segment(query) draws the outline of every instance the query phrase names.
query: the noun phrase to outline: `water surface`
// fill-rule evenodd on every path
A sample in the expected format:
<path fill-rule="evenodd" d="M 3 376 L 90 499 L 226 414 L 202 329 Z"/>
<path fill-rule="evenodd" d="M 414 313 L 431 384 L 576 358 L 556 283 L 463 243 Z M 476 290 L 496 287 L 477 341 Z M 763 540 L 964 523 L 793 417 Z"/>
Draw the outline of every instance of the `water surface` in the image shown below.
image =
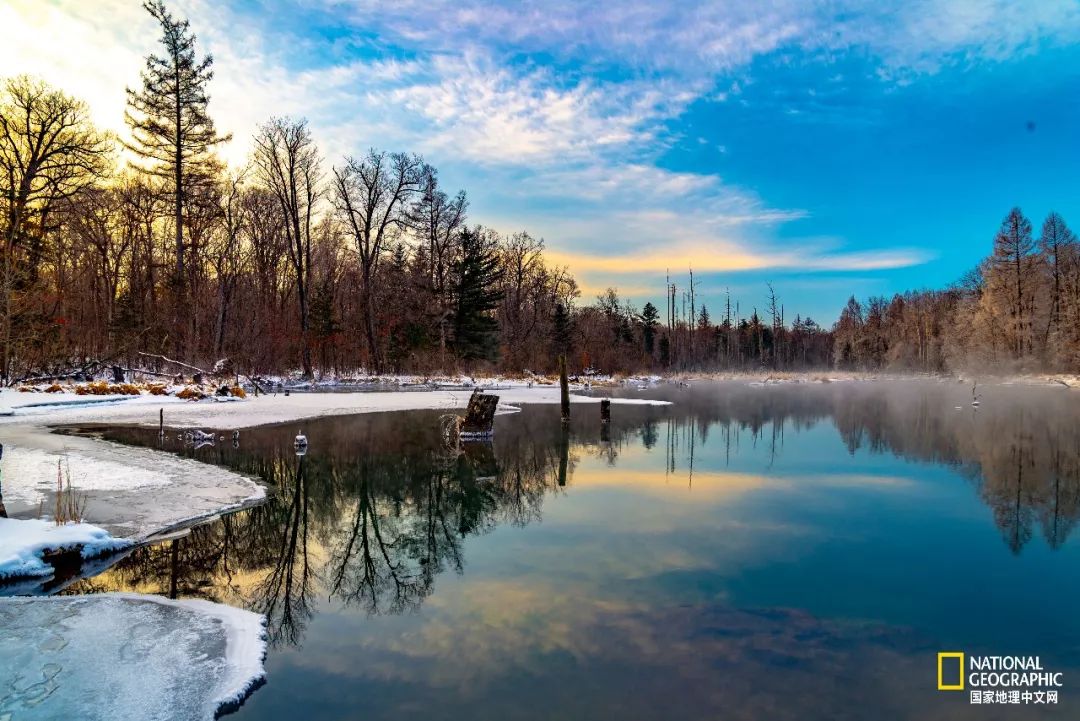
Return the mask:
<path fill-rule="evenodd" d="M 611 426 L 601 426 L 597 407 L 575 406 L 571 427 L 563 430 L 556 407 L 534 405 L 496 419 L 495 443 L 445 447 L 436 412 L 406 412 L 334 418 L 303 424 L 312 446 L 302 457 L 292 451 L 295 424 L 242 432 L 240 441 L 195 449 L 171 431 L 163 448 L 259 476 L 274 489 L 269 503 L 198 528 L 186 537 L 138 550 L 106 572 L 68 587 L 66 594 L 119 589 L 222 601 L 268 614 L 271 643 L 266 684 L 238 711 L 237 719 L 967 719 L 1080 718 L 1080 578 L 1074 528 L 1080 513 L 1080 396 L 1066 389 L 987 387 L 973 409 L 970 388 L 951 382 L 913 382 L 768 386 L 717 384 L 621 393 L 673 400 L 673 406 L 614 406 Z M 1057 706 L 973 706 L 967 694 L 936 691 L 936 652 L 1037 655 L 1066 678 Z M 105 429 L 106 438 L 159 446 L 157 429 Z"/>

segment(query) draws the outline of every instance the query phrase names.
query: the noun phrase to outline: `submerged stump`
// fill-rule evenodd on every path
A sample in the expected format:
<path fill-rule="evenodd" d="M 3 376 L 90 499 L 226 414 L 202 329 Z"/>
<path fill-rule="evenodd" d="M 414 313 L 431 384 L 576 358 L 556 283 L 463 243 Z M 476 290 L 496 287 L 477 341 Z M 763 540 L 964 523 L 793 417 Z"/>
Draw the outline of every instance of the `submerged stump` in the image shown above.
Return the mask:
<path fill-rule="evenodd" d="M 476 392 L 470 398 L 468 406 L 460 427 L 460 435 L 467 437 L 475 437 L 490 436 L 493 431 L 493 420 L 500 397 Z"/>

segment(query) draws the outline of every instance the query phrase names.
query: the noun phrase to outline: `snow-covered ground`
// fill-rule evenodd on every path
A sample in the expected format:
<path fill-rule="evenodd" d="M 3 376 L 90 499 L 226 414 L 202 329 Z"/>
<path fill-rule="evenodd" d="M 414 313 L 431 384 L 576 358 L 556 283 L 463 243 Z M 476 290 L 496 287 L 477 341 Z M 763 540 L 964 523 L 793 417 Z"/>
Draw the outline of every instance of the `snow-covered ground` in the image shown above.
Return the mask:
<path fill-rule="evenodd" d="M 0 600 L 0 719 L 31 721 L 38 719 L 79 719 L 83 721 L 211 721 L 219 711 L 240 703 L 264 678 L 263 660 L 266 650 L 263 616 L 246 611 L 200 600 L 175 600 L 131 594 L 102 595 Z"/>
<path fill-rule="evenodd" d="M 120 550 L 131 545 L 131 541 L 112 537 L 107 531 L 86 523 L 69 523 L 58 525 L 52 521 L 33 519 L 21 520 L 5 519 L 0 522 L 0 579 L 33 576 L 47 576 L 52 574 L 52 570 L 43 560 L 42 555 L 49 550 L 78 549 L 85 560 Z"/>
<path fill-rule="evenodd" d="M 13 410 L 12 415 L 0 415 L 0 438 L 5 424 L 22 423 L 42 425 L 96 423 L 136 424 L 158 426 L 158 408 L 164 409 L 165 425 L 175 427 L 197 427 L 223 429 L 242 428 L 274 423 L 299 421 L 306 418 L 396 410 L 464 408 L 468 402 L 471 390 L 438 390 L 419 392 L 382 391 L 350 393 L 293 392 L 288 397 L 281 393 L 225 402 L 209 399 L 197 402 L 184 401 L 170 396 L 131 396 L 113 403 L 86 403 L 87 397 L 68 393 L 43 394 L 0 391 L 0 410 Z M 498 395 L 502 404 L 515 405 L 523 403 L 559 403 L 558 386 L 521 386 L 490 391 Z M 570 393 L 571 403 L 599 403 L 601 398 Z M 666 404 L 661 401 L 615 398 L 613 404 Z M 39 406 L 34 402 L 49 401 L 49 405 Z"/>

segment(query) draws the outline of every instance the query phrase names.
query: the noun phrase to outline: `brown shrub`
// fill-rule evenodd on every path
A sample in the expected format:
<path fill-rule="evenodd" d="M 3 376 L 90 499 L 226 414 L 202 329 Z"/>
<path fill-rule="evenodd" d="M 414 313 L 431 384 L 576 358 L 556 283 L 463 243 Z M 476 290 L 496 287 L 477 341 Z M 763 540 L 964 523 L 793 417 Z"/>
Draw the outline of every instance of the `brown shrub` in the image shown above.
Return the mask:
<path fill-rule="evenodd" d="M 241 386 L 237 385 L 231 387 L 230 390 L 231 395 L 238 398 L 246 398 L 246 392 Z"/>
<path fill-rule="evenodd" d="M 167 395 L 166 385 L 162 384 L 148 384 L 147 387 L 148 392 L 152 395 L 158 396 Z"/>
<path fill-rule="evenodd" d="M 63 388 L 59 384 L 54 382 L 44 390 L 47 393 L 51 393 L 62 392 Z"/>

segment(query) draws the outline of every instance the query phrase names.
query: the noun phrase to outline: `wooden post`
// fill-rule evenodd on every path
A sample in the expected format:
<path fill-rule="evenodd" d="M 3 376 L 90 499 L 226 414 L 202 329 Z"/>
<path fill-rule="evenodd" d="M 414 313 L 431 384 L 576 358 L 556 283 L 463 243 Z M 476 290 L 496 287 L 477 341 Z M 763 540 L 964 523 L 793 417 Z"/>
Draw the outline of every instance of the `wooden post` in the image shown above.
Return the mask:
<path fill-rule="evenodd" d="M 162 436 L 164 435 L 163 418 L 163 408 L 159 408 L 159 435 Z"/>
<path fill-rule="evenodd" d="M 610 409 L 611 403 L 610 399 L 604 398 L 600 402 L 601 419 L 602 423 L 609 423 L 611 419 L 611 411 Z"/>
<path fill-rule="evenodd" d="M 561 417 L 563 422 L 569 422 L 570 416 L 570 406 L 566 360 L 565 355 L 559 355 L 559 361 L 561 400 Z"/>

